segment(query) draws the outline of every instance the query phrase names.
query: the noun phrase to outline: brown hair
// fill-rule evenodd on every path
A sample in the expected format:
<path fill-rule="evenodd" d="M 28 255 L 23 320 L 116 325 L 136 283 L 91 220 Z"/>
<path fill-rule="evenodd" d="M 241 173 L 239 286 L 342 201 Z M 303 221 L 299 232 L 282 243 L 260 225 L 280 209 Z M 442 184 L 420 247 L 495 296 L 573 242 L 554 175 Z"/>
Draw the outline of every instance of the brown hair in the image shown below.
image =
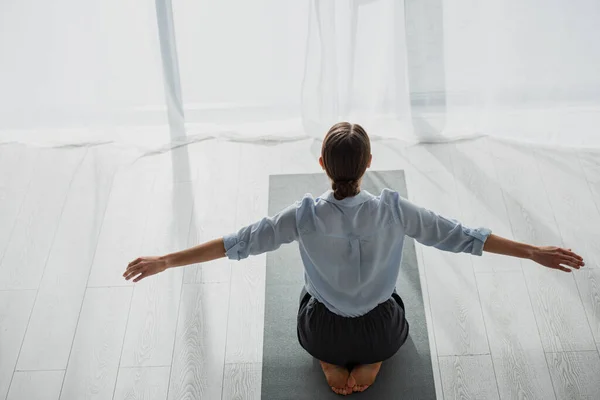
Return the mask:
<path fill-rule="evenodd" d="M 360 181 L 366 170 L 370 161 L 371 151 L 369 137 L 363 128 L 357 124 L 351 124 L 347 122 L 342 122 L 331 127 L 323 142 L 321 154 L 325 170 L 332 182 L 332 188 L 334 192 L 334 197 L 339 200 L 359 194 Z"/>

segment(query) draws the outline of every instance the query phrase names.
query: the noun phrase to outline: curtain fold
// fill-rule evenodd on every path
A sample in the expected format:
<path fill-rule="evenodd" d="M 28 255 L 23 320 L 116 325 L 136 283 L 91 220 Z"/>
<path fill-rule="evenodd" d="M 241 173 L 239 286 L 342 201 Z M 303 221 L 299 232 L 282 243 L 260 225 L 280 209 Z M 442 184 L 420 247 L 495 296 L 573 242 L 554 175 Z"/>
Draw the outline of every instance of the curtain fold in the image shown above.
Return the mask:
<path fill-rule="evenodd" d="M 314 0 L 311 4 L 302 94 L 302 115 L 305 131 L 312 136 L 321 138 L 331 125 L 341 120 L 349 120 L 361 123 L 376 137 L 408 139 L 412 137 L 407 70 L 403 2 L 391 0 L 355 0 L 339 2 Z"/>

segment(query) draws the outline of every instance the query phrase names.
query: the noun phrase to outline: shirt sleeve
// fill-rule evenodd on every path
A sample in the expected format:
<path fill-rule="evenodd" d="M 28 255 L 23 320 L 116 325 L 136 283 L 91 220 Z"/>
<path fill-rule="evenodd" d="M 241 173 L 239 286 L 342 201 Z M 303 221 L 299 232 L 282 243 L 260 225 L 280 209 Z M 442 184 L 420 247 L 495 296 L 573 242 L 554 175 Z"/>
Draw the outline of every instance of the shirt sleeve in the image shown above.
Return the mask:
<path fill-rule="evenodd" d="M 478 256 L 482 255 L 485 242 L 491 233 L 491 230 L 484 228 L 473 229 L 465 226 L 456 220 L 446 218 L 436 214 L 432 211 L 417 206 L 398 195 L 398 206 L 400 219 L 405 231 L 406 235 L 427 246 L 431 246 L 441 250 L 457 253 L 463 252 Z"/>
<path fill-rule="evenodd" d="M 236 233 L 229 234 L 223 237 L 226 255 L 229 259 L 238 260 L 244 259 L 252 255 L 256 255 L 275 250 L 279 248 L 282 244 L 290 243 L 298 239 L 298 233 L 296 221 L 296 204 L 288 207 L 272 217 L 266 217 L 255 223 L 242 228 Z"/>

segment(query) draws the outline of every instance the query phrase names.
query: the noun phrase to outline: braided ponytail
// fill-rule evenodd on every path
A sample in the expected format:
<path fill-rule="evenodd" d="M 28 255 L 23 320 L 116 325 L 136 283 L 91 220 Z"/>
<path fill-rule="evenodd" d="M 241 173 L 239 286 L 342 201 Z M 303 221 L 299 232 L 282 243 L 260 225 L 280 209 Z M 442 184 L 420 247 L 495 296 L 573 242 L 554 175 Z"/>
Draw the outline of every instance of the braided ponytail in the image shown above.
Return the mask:
<path fill-rule="evenodd" d="M 360 182 L 370 162 L 371 156 L 370 141 L 368 135 L 360 125 L 343 122 L 335 125 L 328 132 L 323 142 L 322 151 L 322 155 L 323 165 L 327 174 L 331 180 L 335 198 L 339 200 L 357 195 L 360 190 Z"/>
<path fill-rule="evenodd" d="M 337 181 L 332 183 L 332 189 L 334 192 L 334 197 L 339 200 L 349 197 L 357 195 L 359 192 L 359 182 L 355 180 L 349 181 Z"/>

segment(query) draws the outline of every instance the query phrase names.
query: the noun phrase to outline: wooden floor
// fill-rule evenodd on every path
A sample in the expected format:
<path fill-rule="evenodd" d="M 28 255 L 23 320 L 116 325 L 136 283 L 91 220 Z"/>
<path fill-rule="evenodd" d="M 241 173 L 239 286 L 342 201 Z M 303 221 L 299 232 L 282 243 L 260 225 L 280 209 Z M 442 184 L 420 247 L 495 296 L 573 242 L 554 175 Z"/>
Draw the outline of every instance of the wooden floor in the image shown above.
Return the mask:
<path fill-rule="evenodd" d="M 133 286 L 120 277 L 127 263 L 136 256 L 162 254 L 228 233 L 267 214 L 268 174 L 318 172 L 319 145 L 309 141 L 270 146 L 208 141 L 141 158 L 135 149 L 108 145 L 85 148 L 40 148 L 9 144 L 0 146 L 0 399 L 260 399 L 265 272 L 265 255 L 240 262 L 222 260 L 206 265 L 173 270 Z M 482 140 L 405 148 L 399 142 L 374 142 L 373 170 L 405 169 L 410 200 L 475 226 L 486 226 L 507 237 L 538 244 L 568 246 L 581 253 L 587 261 L 586 269 L 570 275 L 543 269 L 529 262 L 486 255 L 481 258 L 443 253 L 429 248 L 417 247 L 432 349 L 438 399 L 600 399 L 600 152 L 546 150 Z"/>

